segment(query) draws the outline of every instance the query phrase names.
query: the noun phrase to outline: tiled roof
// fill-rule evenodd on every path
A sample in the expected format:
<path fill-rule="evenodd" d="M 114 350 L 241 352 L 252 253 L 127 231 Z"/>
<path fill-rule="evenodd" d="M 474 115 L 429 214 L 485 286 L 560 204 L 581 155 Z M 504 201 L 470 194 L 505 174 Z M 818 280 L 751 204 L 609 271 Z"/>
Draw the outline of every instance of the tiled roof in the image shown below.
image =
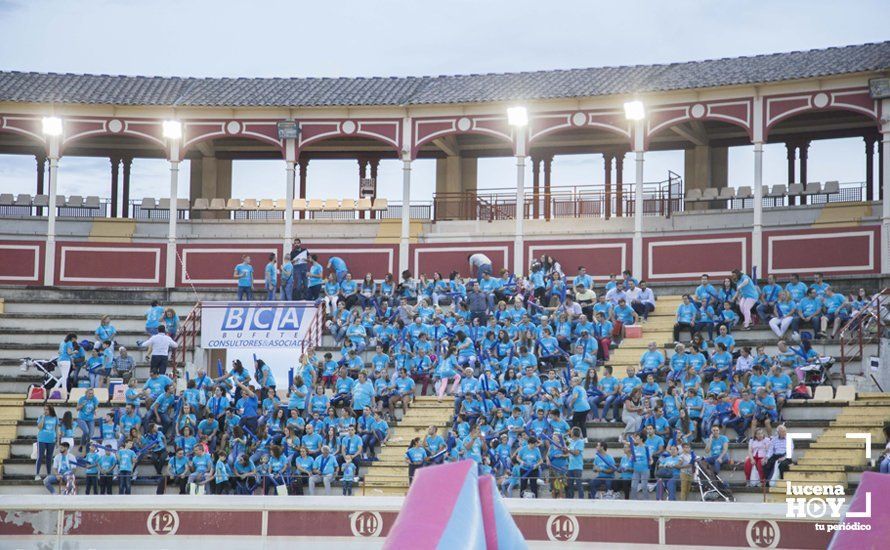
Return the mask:
<path fill-rule="evenodd" d="M 272 107 L 361 106 L 465 103 L 585 97 L 763 83 L 890 69 L 890 41 L 877 43 L 795 52 L 681 63 L 513 73 L 424 77 L 318 78 L 187 78 L 64 74 L 0 71 L 0 101 L 39 103 L 111 104 L 122 105 Z"/>

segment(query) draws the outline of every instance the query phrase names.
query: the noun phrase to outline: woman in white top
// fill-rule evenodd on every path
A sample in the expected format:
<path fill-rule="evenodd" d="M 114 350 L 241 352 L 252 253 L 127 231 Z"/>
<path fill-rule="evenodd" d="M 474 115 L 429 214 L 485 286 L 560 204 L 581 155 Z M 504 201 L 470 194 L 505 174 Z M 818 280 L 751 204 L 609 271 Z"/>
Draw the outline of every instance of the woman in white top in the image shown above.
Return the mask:
<path fill-rule="evenodd" d="M 745 460 L 744 467 L 746 480 L 749 486 L 755 486 L 760 482 L 764 480 L 764 473 L 763 466 L 769 456 L 770 450 L 770 438 L 766 437 L 764 429 L 756 428 L 753 438 L 749 440 L 748 450 L 748 454 Z M 756 480 L 752 480 L 752 472 L 755 468 L 758 476 Z"/>

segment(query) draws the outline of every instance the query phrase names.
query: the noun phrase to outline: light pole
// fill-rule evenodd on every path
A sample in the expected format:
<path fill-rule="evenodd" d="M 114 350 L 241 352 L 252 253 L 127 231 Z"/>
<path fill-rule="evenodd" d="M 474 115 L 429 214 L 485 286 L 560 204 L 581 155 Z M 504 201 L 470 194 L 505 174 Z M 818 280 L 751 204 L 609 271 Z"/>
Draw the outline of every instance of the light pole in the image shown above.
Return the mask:
<path fill-rule="evenodd" d="M 643 258 L 643 204 L 644 200 L 643 185 L 644 139 L 645 104 L 638 100 L 625 102 L 624 107 L 626 119 L 634 123 L 633 142 L 636 164 L 634 233 L 633 238 L 632 271 L 637 278 L 643 278 L 642 268 Z"/>
<path fill-rule="evenodd" d="M 60 153 L 60 141 L 63 131 L 63 123 L 60 118 L 52 116 L 42 118 L 42 130 L 47 139 L 47 156 L 49 160 L 49 188 L 48 219 L 44 264 L 44 286 L 50 286 L 54 285 L 55 263 L 55 235 L 56 215 L 57 177 L 58 161 Z"/>
<path fill-rule="evenodd" d="M 517 180 L 516 197 L 514 250 L 514 262 L 513 271 L 516 276 L 521 276 L 524 272 L 524 237 L 523 233 L 524 215 L 524 185 L 526 150 L 526 130 L 528 123 L 528 113 L 526 108 L 521 106 L 507 108 L 508 124 L 515 129 L 515 150 L 517 171 L 516 176 Z"/>
<path fill-rule="evenodd" d="M 180 158 L 180 147 L 182 135 L 182 126 L 180 122 L 175 120 L 167 120 L 162 123 L 163 135 L 169 142 L 170 184 L 169 218 L 166 263 L 166 288 L 175 288 L 176 246 L 176 228 L 178 209 L 178 177 Z"/>

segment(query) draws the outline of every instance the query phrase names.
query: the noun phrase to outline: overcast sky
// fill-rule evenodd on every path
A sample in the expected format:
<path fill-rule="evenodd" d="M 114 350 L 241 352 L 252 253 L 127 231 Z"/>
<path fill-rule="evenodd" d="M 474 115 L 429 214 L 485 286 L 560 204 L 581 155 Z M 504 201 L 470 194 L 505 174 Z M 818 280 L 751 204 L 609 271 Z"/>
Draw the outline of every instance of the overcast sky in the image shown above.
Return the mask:
<path fill-rule="evenodd" d="M 745 2 L 721 0 L 624 1 L 620 2 L 499 0 L 375 0 L 330 2 L 198 0 L 0 0 L 0 70 L 179 76 L 389 76 L 497 72 L 673 62 L 817 48 L 888 40 L 887 1 L 827 1 Z M 815 142 L 810 151 L 810 180 L 863 181 L 864 155 L 861 139 Z M 277 197 L 285 195 L 283 162 L 242 160 L 234 165 L 233 195 L 240 197 Z M 60 193 L 108 196 L 109 163 L 102 159 L 64 158 L 59 165 Z M 355 161 L 315 161 L 310 169 L 309 194 L 318 197 L 357 195 Z M 553 185 L 581 185 L 602 181 L 602 159 L 599 155 L 561 156 L 554 161 Z M 0 192 L 34 192 L 34 159 L 0 155 Z M 134 163 L 132 198 L 160 195 L 168 180 L 166 162 L 138 160 Z M 487 159 L 479 163 L 479 188 L 512 186 L 514 180 L 512 159 Z M 668 169 L 683 174 L 683 152 L 647 154 L 646 181 L 664 180 Z M 730 185 L 749 185 L 752 168 L 751 147 L 730 151 Z M 413 196 L 429 200 L 434 187 L 435 161 L 415 162 Z M 383 161 L 378 178 L 382 196 L 400 199 L 401 173 L 396 161 Z M 785 183 L 784 147 L 766 146 L 764 183 Z M 188 170 L 183 170 L 182 194 L 187 197 Z"/>

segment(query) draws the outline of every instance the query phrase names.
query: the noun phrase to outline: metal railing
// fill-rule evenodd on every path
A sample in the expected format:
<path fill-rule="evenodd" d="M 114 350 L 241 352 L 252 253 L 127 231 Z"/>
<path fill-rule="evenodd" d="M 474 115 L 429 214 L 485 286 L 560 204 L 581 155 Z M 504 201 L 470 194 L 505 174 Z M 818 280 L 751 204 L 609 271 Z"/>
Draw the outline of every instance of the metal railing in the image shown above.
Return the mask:
<path fill-rule="evenodd" d="M 828 204 L 866 201 L 866 182 L 845 182 L 839 184 L 838 193 L 824 193 L 809 195 L 805 199 L 801 199 L 797 196 L 797 204 Z M 739 199 L 735 198 L 730 200 L 714 200 L 708 202 L 732 209 L 748 209 L 753 208 L 753 198 Z M 764 196 L 761 205 L 765 208 L 794 206 L 794 197 L 785 195 L 773 197 Z"/>
<path fill-rule="evenodd" d="M 847 364 L 856 359 L 862 361 L 865 346 L 876 343 L 881 337 L 884 329 L 884 309 L 890 306 L 890 289 L 886 288 L 879 293 L 873 296 L 866 305 L 847 321 L 840 332 L 841 372 L 843 383 L 847 384 L 846 370 Z"/>
<path fill-rule="evenodd" d="M 545 191 L 526 192 L 522 211 L 526 219 L 579 218 L 594 218 L 625 217 L 634 215 L 636 202 L 636 184 L 624 183 L 619 193 L 617 187 L 607 191 L 604 185 L 574 186 L 554 186 Z M 515 188 L 497 188 L 484 191 L 435 193 L 433 203 L 434 221 L 457 220 L 474 220 L 489 221 L 515 219 L 517 212 Z M 667 179 L 643 184 L 643 215 L 670 217 L 673 212 L 683 211 L 683 180 L 678 174 L 669 171 Z"/>
<path fill-rule="evenodd" d="M 190 353 L 193 361 L 196 350 L 196 343 L 200 338 L 202 304 L 199 300 L 194 306 L 180 325 L 180 329 L 177 335 L 177 346 L 173 351 L 173 376 L 174 380 L 180 375 L 180 367 L 184 368 Z"/>

